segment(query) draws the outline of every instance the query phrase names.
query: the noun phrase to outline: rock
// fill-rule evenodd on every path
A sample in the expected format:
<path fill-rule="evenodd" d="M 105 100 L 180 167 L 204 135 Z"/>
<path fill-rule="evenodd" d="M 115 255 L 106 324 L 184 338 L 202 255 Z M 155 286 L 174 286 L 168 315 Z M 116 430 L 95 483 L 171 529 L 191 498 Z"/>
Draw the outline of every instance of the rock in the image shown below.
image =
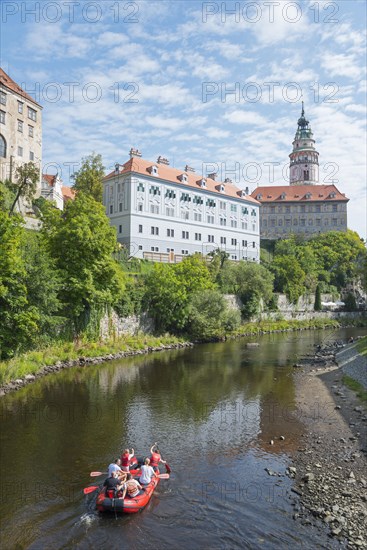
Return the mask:
<path fill-rule="evenodd" d="M 274 445 L 274 440 L 270 440 L 269 443 L 270 445 Z"/>
<path fill-rule="evenodd" d="M 279 439 L 283 441 L 285 440 L 285 437 L 284 436 L 280 436 Z"/>
<path fill-rule="evenodd" d="M 316 476 L 312 473 L 307 473 L 302 479 L 308 483 L 310 481 L 314 481 L 315 477 Z"/>
<path fill-rule="evenodd" d="M 337 529 L 333 529 L 331 532 L 333 536 L 337 536 L 341 533 L 342 529 L 340 528 L 335 528 Z"/>
<path fill-rule="evenodd" d="M 31 381 L 35 380 L 35 376 L 32 374 L 29 374 L 25 375 L 24 379 L 27 381 Z"/>
<path fill-rule="evenodd" d="M 251 343 L 247 343 L 246 346 L 248 348 L 252 348 L 259 347 L 259 343 L 253 342 L 249 342 Z"/>
<path fill-rule="evenodd" d="M 349 478 L 355 479 L 355 476 L 352 470 L 349 475 Z"/>

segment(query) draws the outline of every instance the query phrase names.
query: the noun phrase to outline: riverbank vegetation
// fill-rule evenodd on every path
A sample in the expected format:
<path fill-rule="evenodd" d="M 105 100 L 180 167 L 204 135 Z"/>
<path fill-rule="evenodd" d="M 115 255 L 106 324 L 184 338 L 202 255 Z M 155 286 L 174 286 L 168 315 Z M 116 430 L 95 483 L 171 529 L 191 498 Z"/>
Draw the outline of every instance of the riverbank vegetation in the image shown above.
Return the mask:
<path fill-rule="evenodd" d="M 40 197 L 34 203 L 40 222 L 40 231 L 27 230 L 21 217 L 15 213 L 13 205 L 21 183 L 23 196 L 30 200 L 34 190 L 35 166 L 28 166 L 32 177 L 20 178 L 16 183 L 4 182 L 0 186 L 0 360 L 19 362 L 26 353 L 34 353 L 53 357 L 79 353 L 81 341 L 86 351 L 110 345 L 100 343 L 100 322 L 105 313 L 114 310 L 122 317 L 145 312 L 154 323 L 156 335 L 168 333 L 187 341 L 224 338 L 228 335 L 249 334 L 300 327 L 282 320 L 280 312 L 276 312 L 275 292 L 284 292 L 293 303 L 304 293 L 313 301 L 318 292 L 317 309 L 321 292 L 339 293 L 347 284 L 366 284 L 365 270 L 367 254 L 362 240 L 352 231 L 322 234 L 307 240 L 293 238 L 280 241 L 263 250 L 261 263 L 243 261 L 231 262 L 225 250 L 214 250 L 206 259 L 197 253 L 176 264 L 157 264 L 127 256 L 127 251 L 117 242 L 115 229 L 111 227 L 101 201 L 102 160 L 98 154 L 84 160 L 75 178 L 76 199 L 67 202 L 62 212 Z M 245 324 L 262 311 L 273 311 L 277 320 L 272 328 L 263 328 L 263 323 Z M 231 293 L 241 305 L 240 311 L 233 308 L 225 296 Z M 114 346 L 125 345 L 114 340 L 114 330 L 111 325 L 109 335 Z M 55 347 L 61 351 L 54 354 Z"/>

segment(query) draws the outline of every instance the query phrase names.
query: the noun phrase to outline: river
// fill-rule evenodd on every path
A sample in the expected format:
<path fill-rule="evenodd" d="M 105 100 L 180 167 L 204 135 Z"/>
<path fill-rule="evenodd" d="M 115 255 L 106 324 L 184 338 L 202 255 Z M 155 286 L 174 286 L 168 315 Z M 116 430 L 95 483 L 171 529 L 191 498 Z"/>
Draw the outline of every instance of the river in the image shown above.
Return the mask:
<path fill-rule="evenodd" d="M 283 474 L 290 461 L 289 454 L 302 444 L 302 435 L 307 428 L 302 421 L 302 412 L 295 408 L 292 366 L 300 356 L 313 351 L 315 344 L 365 333 L 365 329 L 345 329 L 336 331 L 307 331 L 266 335 L 256 339 L 260 347 L 248 348 L 244 339 L 124 359 L 99 365 L 69 369 L 46 377 L 1 399 L 1 506 L 2 530 L 0 542 L 3 549 L 81 549 L 98 548 L 121 549 L 180 549 L 333 548 L 334 543 L 324 534 L 293 521 L 290 493 L 293 481 Z M 134 447 L 138 456 L 144 456 L 155 440 L 172 468 L 170 480 L 161 480 L 148 506 L 142 513 L 130 516 L 101 515 L 95 511 L 95 493 L 84 497 L 82 489 L 104 479 L 88 477 L 92 470 L 104 470 L 125 446 Z M 265 468 L 279 474 L 270 476 Z"/>

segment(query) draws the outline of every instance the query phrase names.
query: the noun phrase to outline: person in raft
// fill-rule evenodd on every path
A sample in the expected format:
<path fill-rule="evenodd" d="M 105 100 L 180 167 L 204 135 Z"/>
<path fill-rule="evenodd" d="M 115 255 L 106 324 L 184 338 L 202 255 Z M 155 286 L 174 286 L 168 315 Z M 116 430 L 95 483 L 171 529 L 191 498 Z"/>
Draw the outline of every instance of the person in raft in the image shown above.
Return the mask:
<path fill-rule="evenodd" d="M 127 481 L 124 483 L 123 488 L 122 496 L 119 498 L 124 499 L 126 495 L 126 494 L 131 498 L 133 498 L 139 495 L 141 489 L 142 490 L 143 489 L 139 482 L 135 479 L 133 477 L 131 473 L 127 473 Z"/>
<path fill-rule="evenodd" d="M 116 472 L 120 482 L 124 482 L 126 479 L 126 473 L 122 471 L 121 466 L 121 461 L 118 457 L 115 461 L 108 466 L 108 476 L 111 477 L 112 472 Z"/>
<path fill-rule="evenodd" d="M 150 460 L 150 465 L 153 469 L 155 471 L 159 472 L 159 468 L 158 467 L 159 463 L 167 464 L 166 463 L 166 461 L 162 459 L 159 449 L 157 446 L 157 442 L 153 444 L 150 450 L 151 455 Z"/>
<path fill-rule="evenodd" d="M 141 474 L 139 478 L 139 480 L 140 484 L 144 485 L 148 485 L 151 481 L 154 476 L 157 476 L 157 474 L 150 465 L 150 459 L 146 458 L 144 462 L 144 465 L 141 466 Z"/>
<path fill-rule="evenodd" d="M 116 471 L 112 471 L 110 476 L 104 481 L 103 485 L 106 489 L 106 494 L 109 490 L 113 490 L 115 494 L 122 489 L 123 485 L 119 480 Z"/>
<path fill-rule="evenodd" d="M 134 454 L 134 450 L 132 447 L 131 452 L 131 454 L 129 449 L 125 449 L 121 457 L 121 468 L 123 472 L 129 472 L 129 468 L 130 460 L 133 458 Z"/>

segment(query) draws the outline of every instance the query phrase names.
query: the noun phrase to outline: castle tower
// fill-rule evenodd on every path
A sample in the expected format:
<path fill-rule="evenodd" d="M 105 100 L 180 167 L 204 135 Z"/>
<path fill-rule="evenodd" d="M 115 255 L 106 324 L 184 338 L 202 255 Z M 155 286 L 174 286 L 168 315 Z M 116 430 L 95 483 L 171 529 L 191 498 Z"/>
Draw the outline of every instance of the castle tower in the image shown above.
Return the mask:
<path fill-rule="evenodd" d="M 319 153 L 316 151 L 314 146 L 315 142 L 311 128 L 308 120 L 306 120 L 304 113 L 304 105 L 302 101 L 302 111 L 301 116 L 298 120 L 298 126 L 293 143 L 293 152 L 289 155 L 290 159 L 290 185 L 313 185 L 318 183 L 319 179 L 319 170 L 318 157 Z"/>

